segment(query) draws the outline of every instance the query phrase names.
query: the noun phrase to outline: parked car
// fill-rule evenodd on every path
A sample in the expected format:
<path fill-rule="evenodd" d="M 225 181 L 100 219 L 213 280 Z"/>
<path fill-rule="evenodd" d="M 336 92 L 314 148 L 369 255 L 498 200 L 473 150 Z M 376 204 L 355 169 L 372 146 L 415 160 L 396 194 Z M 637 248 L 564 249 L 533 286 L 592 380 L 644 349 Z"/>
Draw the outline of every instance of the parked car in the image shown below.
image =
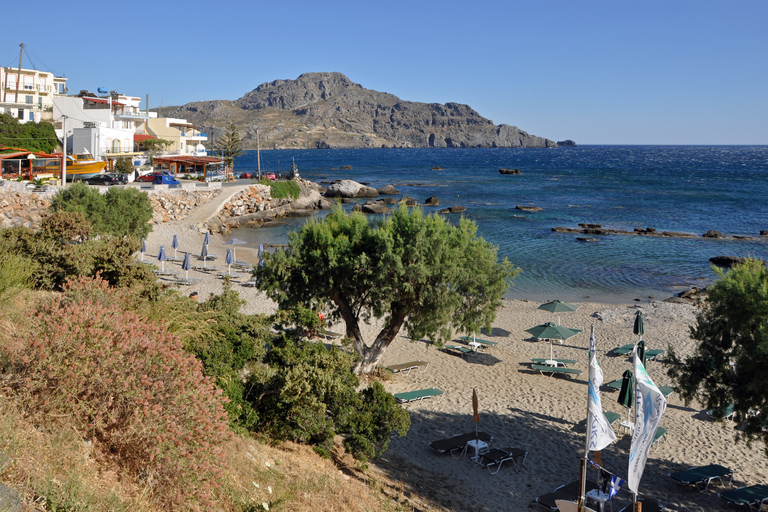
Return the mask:
<path fill-rule="evenodd" d="M 243 179 L 253 179 L 257 177 L 256 173 L 252 172 L 243 172 L 239 174 L 238 178 Z"/>
<path fill-rule="evenodd" d="M 174 176 L 169 173 L 156 173 L 153 175 L 153 179 L 152 183 L 155 185 L 169 185 L 171 188 L 180 186 L 181 184 Z"/>
<path fill-rule="evenodd" d="M 153 180 L 153 173 L 148 173 L 150 174 L 145 174 L 138 177 L 135 181 L 140 182 L 152 182 Z"/>
<path fill-rule="evenodd" d="M 265 178 L 268 179 L 272 180 L 276 180 L 276 176 L 274 172 L 269 172 L 265 173 Z"/>
<path fill-rule="evenodd" d="M 126 184 L 128 181 L 126 174 L 116 173 L 102 173 L 94 176 L 83 181 L 85 184 L 92 185 L 115 185 Z"/>

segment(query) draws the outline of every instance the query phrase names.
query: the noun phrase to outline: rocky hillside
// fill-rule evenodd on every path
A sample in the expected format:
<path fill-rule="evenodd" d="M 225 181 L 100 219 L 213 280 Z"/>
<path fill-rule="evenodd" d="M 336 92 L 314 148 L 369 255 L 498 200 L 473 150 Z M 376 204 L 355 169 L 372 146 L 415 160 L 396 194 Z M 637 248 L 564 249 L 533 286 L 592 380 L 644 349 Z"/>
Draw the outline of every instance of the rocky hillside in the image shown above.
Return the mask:
<path fill-rule="evenodd" d="M 557 147 L 554 141 L 532 135 L 514 126 L 504 124 L 495 125 L 466 105 L 455 103 L 440 104 L 403 101 L 394 95 L 364 88 L 340 73 L 306 73 L 293 80 L 278 80 L 263 84 L 236 101 L 219 100 L 195 102 L 177 107 L 164 107 L 161 114 L 166 117 L 185 118 L 207 132 L 210 138 L 219 136 L 224 126 L 231 122 L 238 124 L 246 149 L 256 149 L 256 132 L 258 128 L 261 147 L 267 149 L 290 148 L 445 147 Z"/>

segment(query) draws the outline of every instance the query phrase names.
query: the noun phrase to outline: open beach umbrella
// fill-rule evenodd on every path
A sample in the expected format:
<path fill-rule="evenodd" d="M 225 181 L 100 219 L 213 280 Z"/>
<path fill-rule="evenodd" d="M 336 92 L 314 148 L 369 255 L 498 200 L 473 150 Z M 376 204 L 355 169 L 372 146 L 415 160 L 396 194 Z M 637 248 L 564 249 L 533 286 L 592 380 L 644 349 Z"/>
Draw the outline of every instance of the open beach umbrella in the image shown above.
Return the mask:
<path fill-rule="evenodd" d="M 646 347 L 645 343 L 642 339 L 637 342 L 636 348 L 637 354 L 639 359 L 645 368 L 646 360 Z"/>
<path fill-rule="evenodd" d="M 157 259 L 161 262 L 161 268 L 164 273 L 164 264 L 167 259 L 165 251 L 164 246 L 160 246 L 160 247 Z"/>
<path fill-rule="evenodd" d="M 634 334 L 641 335 L 641 337 L 644 333 L 643 316 L 641 310 L 637 310 L 633 330 Z"/>
<path fill-rule="evenodd" d="M 542 304 L 537 308 L 554 313 L 568 312 L 572 312 L 578 310 L 579 306 L 561 301 L 562 300 L 553 300 L 553 301 Z M 558 314 L 558 324 L 560 324 L 560 318 Z"/>
<path fill-rule="evenodd" d="M 206 264 L 206 260 L 208 256 L 207 244 L 204 243 L 201 250 L 201 257 L 203 260 L 203 266 L 205 269 Z"/>
<path fill-rule="evenodd" d="M 177 235 L 174 234 L 171 246 L 174 250 L 174 258 L 176 258 L 177 254 L 177 249 L 179 245 Z"/>
<path fill-rule="evenodd" d="M 635 379 L 632 370 L 626 370 L 622 377 L 621 389 L 620 390 L 617 401 L 627 409 L 628 415 L 628 422 L 629 420 L 629 412 L 633 406 L 634 402 L 634 395 Z"/>
<path fill-rule="evenodd" d="M 144 255 L 146 252 L 147 251 L 146 242 L 144 238 L 142 238 L 141 241 L 141 247 L 140 251 L 141 255 L 141 260 L 143 263 L 144 259 Z"/>
<path fill-rule="evenodd" d="M 550 359 L 553 359 L 552 340 L 566 340 L 581 332 L 581 330 L 573 329 L 558 325 L 553 322 L 548 322 L 525 330 L 537 338 L 549 339 L 550 343 Z"/>
<path fill-rule="evenodd" d="M 476 435 L 476 439 L 478 439 L 478 425 L 480 421 L 480 417 L 478 413 L 478 399 L 475 387 L 473 389 L 472 401 L 473 411 L 473 421 L 475 424 Z"/>
<path fill-rule="evenodd" d="M 185 277 L 186 275 L 186 280 L 189 280 L 188 274 L 191 267 L 189 252 L 186 252 L 182 264 L 182 269 L 186 271 Z"/>
<path fill-rule="evenodd" d="M 235 262 L 237 260 L 235 246 L 237 245 L 241 245 L 246 244 L 246 242 L 238 239 L 237 238 L 233 238 L 227 242 L 224 243 L 224 245 L 232 245 L 233 257 Z"/>
<path fill-rule="evenodd" d="M 235 261 L 233 258 L 232 250 L 227 248 L 227 252 L 226 256 L 225 261 L 228 266 L 228 274 L 231 275 L 231 264 Z"/>

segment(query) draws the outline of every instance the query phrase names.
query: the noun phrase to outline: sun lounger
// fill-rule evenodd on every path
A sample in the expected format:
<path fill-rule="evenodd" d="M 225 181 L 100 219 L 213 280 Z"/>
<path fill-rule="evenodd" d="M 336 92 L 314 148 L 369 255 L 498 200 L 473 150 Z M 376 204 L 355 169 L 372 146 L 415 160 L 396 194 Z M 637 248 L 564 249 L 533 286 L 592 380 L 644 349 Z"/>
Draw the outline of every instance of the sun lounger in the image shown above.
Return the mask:
<path fill-rule="evenodd" d="M 579 486 L 579 480 L 575 481 L 557 488 L 552 492 L 543 495 L 536 498 L 536 502 L 546 508 L 553 510 L 558 510 L 556 500 L 567 500 L 574 501 L 578 499 L 580 491 Z M 595 482 L 587 480 L 586 485 L 586 490 L 589 491 L 598 487 Z"/>
<path fill-rule="evenodd" d="M 659 356 L 665 353 L 665 351 L 661 349 L 652 349 L 646 351 L 646 360 L 651 360 L 656 361 L 658 356 Z"/>
<path fill-rule="evenodd" d="M 530 366 L 534 370 L 538 370 L 542 374 L 549 373 L 551 377 L 556 374 L 560 374 L 564 375 L 569 378 L 573 375 L 579 375 L 583 372 L 578 369 L 560 367 L 556 367 L 543 365 L 534 364 Z"/>
<path fill-rule="evenodd" d="M 218 258 L 219 257 L 218 254 L 214 254 L 208 253 L 205 258 L 206 261 L 207 260 L 214 260 Z M 201 256 L 203 255 L 197 255 L 197 257 L 199 260 L 203 260 L 204 258 Z"/>
<path fill-rule="evenodd" d="M 478 343 L 486 347 L 489 347 L 498 345 L 498 342 L 491 341 L 479 338 L 468 336 L 462 336 L 458 338 L 466 343 L 473 342 Z"/>
<path fill-rule="evenodd" d="M 732 503 L 740 505 L 746 505 L 752 510 L 760 511 L 764 503 L 768 503 L 768 485 L 762 484 L 750 485 L 752 486 L 742 487 L 737 489 L 725 491 L 718 494 L 721 498 Z"/>
<path fill-rule="evenodd" d="M 398 373 L 408 375 L 412 369 L 417 369 L 424 374 L 428 368 L 429 362 L 419 361 L 415 361 L 404 363 L 388 366 L 387 368 L 394 373 Z M 423 365 L 423 371 L 421 368 Z"/>
<path fill-rule="evenodd" d="M 620 420 L 622 416 L 621 414 L 610 411 L 604 411 L 604 415 L 608 421 L 612 428 L 615 428 L 615 423 Z"/>
<path fill-rule="evenodd" d="M 658 427 L 654 436 L 654 439 L 652 443 L 651 448 L 655 445 L 657 448 L 661 441 L 665 441 L 668 433 L 667 429 L 662 427 Z"/>
<path fill-rule="evenodd" d="M 632 343 L 625 345 L 621 347 L 615 348 L 614 351 L 616 354 L 623 355 L 627 355 L 632 353 L 635 345 Z"/>
<path fill-rule="evenodd" d="M 496 474 L 500 470 L 503 463 L 507 461 L 512 461 L 513 464 L 516 464 L 515 459 L 522 457 L 521 464 L 523 464 L 527 457 L 527 452 L 517 448 L 505 448 L 503 449 L 493 449 L 486 453 L 479 456 L 477 463 L 486 467 L 491 474 Z M 491 470 L 493 466 L 496 466 L 495 472 Z"/>
<path fill-rule="evenodd" d="M 733 470 L 717 464 L 711 464 L 706 466 L 689 468 L 689 470 L 680 472 L 670 473 L 669 477 L 685 485 L 694 485 L 700 493 L 707 489 L 709 485 L 713 480 L 717 480 L 722 484 L 722 478 L 728 478 L 731 484 L 733 476 Z"/>
<path fill-rule="evenodd" d="M 475 351 L 468 347 L 465 346 L 449 345 L 444 346 L 444 350 L 454 354 L 463 357 L 470 355 L 475 355 Z"/>
<path fill-rule="evenodd" d="M 458 435 L 451 437 L 431 442 L 429 445 L 439 453 L 442 454 L 447 452 L 452 454 L 457 451 L 462 451 L 468 442 L 477 439 L 486 443 L 490 444 L 493 438 L 492 436 L 484 432 L 481 431 L 476 433 L 474 432 Z"/>
<path fill-rule="evenodd" d="M 421 403 L 424 399 L 428 398 L 433 401 L 435 397 L 439 397 L 437 403 L 441 402 L 444 392 L 435 388 L 428 388 L 409 392 L 399 393 L 395 393 L 394 396 L 397 402 L 404 404 L 408 404 L 413 402 L 417 402 Z"/>
<path fill-rule="evenodd" d="M 554 361 L 558 367 L 559 366 L 573 365 L 577 364 L 577 360 L 567 359 L 558 359 L 536 358 L 531 358 L 531 361 L 537 364 L 546 365 L 548 366 Z"/>
<path fill-rule="evenodd" d="M 622 383 L 623 378 L 619 378 L 606 384 L 606 386 L 616 390 L 620 390 Z M 670 394 L 674 392 L 674 388 L 667 386 L 662 385 L 657 387 L 666 399 Z"/>
<path fill-rule="evenodd" d="M 723 415 L 720 417 L 716 416 L 715 409 L 706 410 L 706 414 L 714 419 L 722 418 L 727 419 L 733 421 L 735 413 L 735 404 L 729 403 L 723 412 Z"/>

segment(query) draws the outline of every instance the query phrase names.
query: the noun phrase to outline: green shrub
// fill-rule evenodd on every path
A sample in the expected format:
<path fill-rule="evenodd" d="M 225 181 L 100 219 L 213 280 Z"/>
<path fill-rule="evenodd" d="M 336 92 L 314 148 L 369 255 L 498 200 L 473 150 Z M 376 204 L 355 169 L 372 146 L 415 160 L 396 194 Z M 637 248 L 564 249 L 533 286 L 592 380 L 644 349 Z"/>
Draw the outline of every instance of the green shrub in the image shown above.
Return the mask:
<path fill-rule="evenodd" d="M 358 392 L 359 379 L 352 373 L 353 356 L 335 347 L 327 348 L 324 344 L 282 338 L 264 359 L 268 365 L 257 370 L 248 382 L 249 399 L 257 409 L 260 429 L 279 440 L 287 439 L 313 445 L 317 452 L 326 457 L 331 453 L 335 434 L 346 435 L 345 446 L 354 457 L 365 461 L 385 451 L 393 431 L 405 436 L 410 425 L 408 413 L 395 403 L 394 397 L 377 384 Z"/>
<path fill-rule="evenodd" d="M 141 478 L 152 488 L 158 499 L 170 508 L 190 509 L 200 507 L 209 510 L 213 493 L 222 486 L 220 475 L 225 463 L 223 447 L 231 438 L 220 392 L 203 373 L 199 361 L 184 351 L 179 340 L 160 326 L 121 308 L 124 291 L 110 289 L 104 280 L 82 279 L 69 283 L 65 295 L 53 300 L 37 314 L 33 335 L 17 339 L 9 348 L 15 369 L 11 382 L 28 415 L 42 428 L 73 428 L 94 442 L 96 448 L 119 464 L 120 468 L 134 478 Z"/>
<path fill-rule="evenodd" d="M 271 197 L 277 199 L 289 198 L 296 199 L 300 196 L 301 190 L 298 184 L 294 180 L 281 181 L 262 179 L 260 182 L 261 185 L 266 185 L 271 187 Z"/>
<path fill-rule="evenodd" d="M 31 287 L 32 276 L 38 264 L 32 259 L 21 254 L 13 254 L 5 253 L 0 260 L 0 305 L 4 301 L 13 290 L 18 290 Z"/>
<path fill-rule="evenodd" d="M 131 174 L 134 172 L 134 168 L 130 158 L 123 157 L 116 160 L 114 167 L 114 171 L 118 173 L 125 174 Z"/>
<path fill-rule="evenodd" d="M 117 236 L 131 235 L 137 238 L 146 237 L 151 230 L 150 221 L 154 213 L 148 195 L 134 188 L 109 189 L 106 194 L 101 194 L 97 189 L 89 187 L 81 183 L 76 183 L 59 191 L 52 199 L 52 207 L 54 212 L 65 211 L 73 211 L 82 213 L 91 224 L 95 234 L 109 234 Z"/>

